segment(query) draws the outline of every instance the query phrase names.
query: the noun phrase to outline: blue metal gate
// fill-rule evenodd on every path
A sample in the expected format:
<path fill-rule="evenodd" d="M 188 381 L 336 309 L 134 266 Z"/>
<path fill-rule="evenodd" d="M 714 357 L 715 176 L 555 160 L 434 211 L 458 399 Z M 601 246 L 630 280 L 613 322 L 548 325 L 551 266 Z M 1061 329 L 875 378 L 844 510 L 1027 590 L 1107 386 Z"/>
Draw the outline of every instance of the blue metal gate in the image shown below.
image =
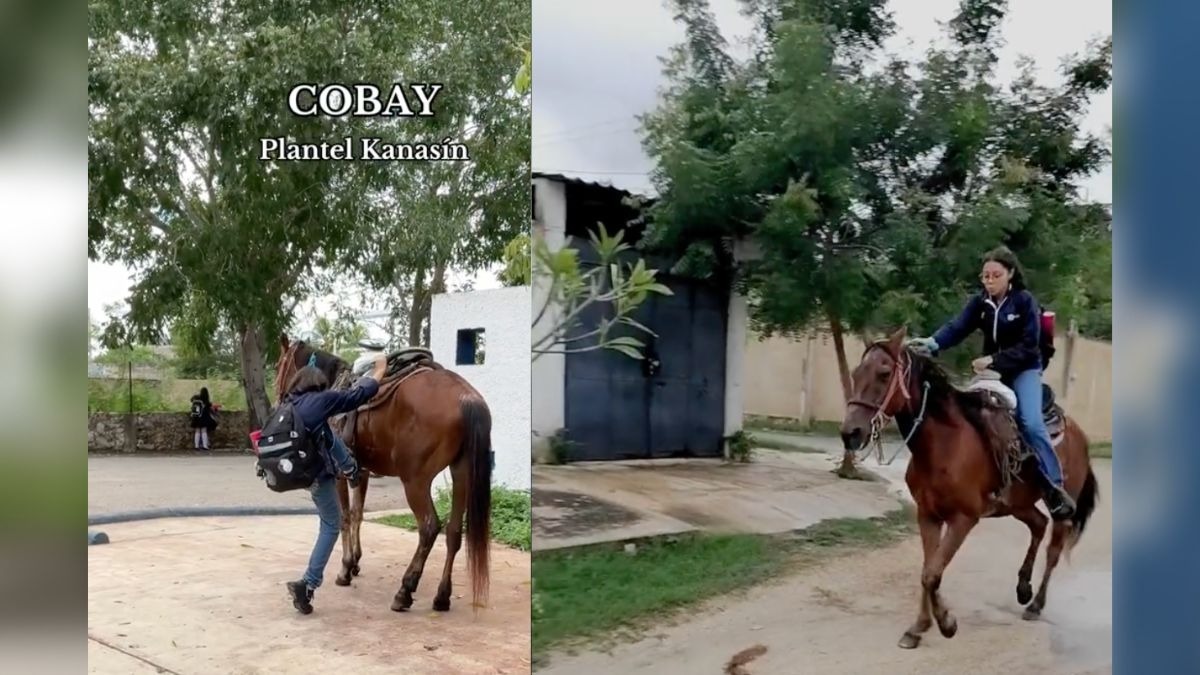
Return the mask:
<path fill-rule="evenodd" d="M 662 281 L 675 292 L 673 296 L 651 295 L 634 317 L 659 335 L 648 346 L 647 353 L 661 364 L 656 372 L 645 363 L 606 349 L 565 355 L 565 434 L 572 443 L 571 461 L 684 456 L 715 457 L 723 455 L 724 403 L 728 291 L 698 281 L 667 278 Z M 610 308 L 595 306 L 584 312 L 584 331 L 597 324 Z"/>

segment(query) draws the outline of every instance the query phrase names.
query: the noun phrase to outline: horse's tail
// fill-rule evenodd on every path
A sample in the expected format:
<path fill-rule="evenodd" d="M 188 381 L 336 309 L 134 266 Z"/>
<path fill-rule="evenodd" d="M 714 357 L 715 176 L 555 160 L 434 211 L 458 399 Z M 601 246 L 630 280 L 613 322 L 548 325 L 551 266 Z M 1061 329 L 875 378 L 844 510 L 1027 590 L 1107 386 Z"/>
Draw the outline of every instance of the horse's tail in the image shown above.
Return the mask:
<path fill-rule="evenodd" d="M 466 512 L 466 534 L 468 553 L 468 564 L 472 583 L 473 605 L 476 610 L 486 604 L 489 584 L 489 557 L 492 465 L 491 460 L 491 415 L 486 403 L 477 396 L 463 398 L 460 404 L 463 435 L 461 450 L 469 463 L 468 494 Z"/>
<path fill-rule="evenodd" d="M 1071 519 L 1072 526 L 1066 546 L 1068 552 L 1073 549 L 1075 545 L 1082 535 L 1091 516 L 1094 511 L 1098 498 L 1098 487 L 1094 472 L 1089 465 L 1086 478 L 1076 502 L 1076 510 Z"/>

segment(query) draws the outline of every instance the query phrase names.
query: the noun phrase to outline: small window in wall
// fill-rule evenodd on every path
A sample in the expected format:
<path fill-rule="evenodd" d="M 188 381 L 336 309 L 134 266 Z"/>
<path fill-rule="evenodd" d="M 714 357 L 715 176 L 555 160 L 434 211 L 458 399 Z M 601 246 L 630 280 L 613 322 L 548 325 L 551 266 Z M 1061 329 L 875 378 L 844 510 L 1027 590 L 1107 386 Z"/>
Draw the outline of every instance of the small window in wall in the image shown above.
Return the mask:
<path fill-rule="evenodd" d="M 485 351 L 484 328 L 476 329 L 461 329 L 457 331 L 456 365 L 480 365 L 484 363 Z"/>

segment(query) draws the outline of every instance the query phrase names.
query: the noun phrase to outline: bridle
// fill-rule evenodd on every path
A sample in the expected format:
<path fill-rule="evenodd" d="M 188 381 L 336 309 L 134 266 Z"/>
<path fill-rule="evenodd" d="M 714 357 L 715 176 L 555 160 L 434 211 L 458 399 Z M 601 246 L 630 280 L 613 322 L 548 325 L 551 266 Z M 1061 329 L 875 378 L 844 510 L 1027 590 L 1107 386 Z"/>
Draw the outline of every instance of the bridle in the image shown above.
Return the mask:
<path fill-rule="evenodd" d="M 856 405 L 875 410 L 870 422 L 870 435 L 863 448 L 868 450 L 862 455 L 863 459 L 869 454 L 871 443 L 875 445 L 877 452 L 877 461 L 881 464 L 890 465 L 902 449 L 907 446 L 912 437 L 923 420 L 930 386 L 928 382 L 924 382 L 920 410 L 908 434 L 887 462 L 883 462 L 883 451 L 881 431 L 893 419 L 885 411 L 898 390 L 907 403 L 912 400 L 906 385 L 911 374 L 912 357 L 905 348 L 894 360 L 896 364 L 883 398 L 878 404 L 855 397 L 847 401 L 847 406 Z M 876 344 L 871 349 L 878 348 L 882 349 L 882 345 Z"/>

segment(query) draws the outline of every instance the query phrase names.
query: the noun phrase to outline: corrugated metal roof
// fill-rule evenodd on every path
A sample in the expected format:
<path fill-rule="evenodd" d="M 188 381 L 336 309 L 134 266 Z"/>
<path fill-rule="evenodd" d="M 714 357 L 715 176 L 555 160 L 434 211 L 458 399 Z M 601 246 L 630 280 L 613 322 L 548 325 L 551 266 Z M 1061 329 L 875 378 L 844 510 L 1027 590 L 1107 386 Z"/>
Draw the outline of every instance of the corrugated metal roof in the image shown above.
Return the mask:
<path fill-rule="evenodd" d="M 605 182 L 591 181 L 559 173 L 546 173 L 534 171 L 531 175 L 533 179 L 542 178 L 557 182 L 609 189 L 624 195 L 633 196 L 646 197 L 646 195 L 637 194 L 615 186 L 610 182 Z"/>

